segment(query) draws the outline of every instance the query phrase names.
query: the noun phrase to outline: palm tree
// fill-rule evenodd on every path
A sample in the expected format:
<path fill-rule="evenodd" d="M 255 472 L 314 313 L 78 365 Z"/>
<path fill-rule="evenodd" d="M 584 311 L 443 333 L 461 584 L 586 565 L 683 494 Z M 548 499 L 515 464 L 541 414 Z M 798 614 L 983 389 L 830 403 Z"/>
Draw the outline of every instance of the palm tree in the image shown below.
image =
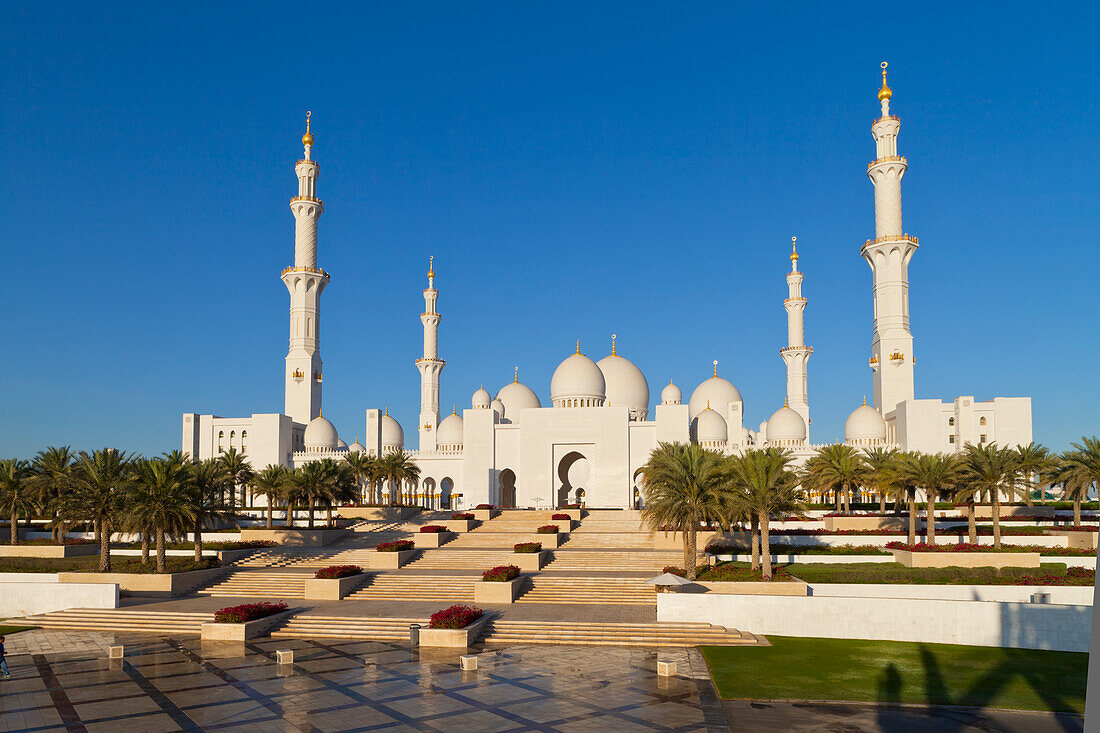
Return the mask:
<path fill-rule="evenodd" d="M 354 452 L 348 454 L 345 459 L 347 466 L 351 472 L 357 489 L 359 494 L 355 501 L 362 501 L 365 497 L 366 492 L 362 490 L 364 483 L 371 480 L 374 473 L 374 466 L 376 459 L 372 456 L 364 452 Z"/>
<path fill-rule="evenodd" d="M 128 516 L 136 525 L 153 529 L 156 541 L 157 573 L 167 572 L 165 544 L 165 534 L 176 536 L 186 533 L 188 527 L 194 525 L 196 510 L 191 500 L 190 477 L 186 465 L 167 458 L 155 458 L 137 461 L 134 466 L 134 485 L 128 496 Z"/>
<path fill-rule="evenodd" d="M 326 507 L 326 526 L 332 527 L 332 510 L 333 506 L 347 503 L 354 500 L 358 495 L 358 489 L 353 475 L 346 462 L 325 458 L 318 462 L 321 466 L 324 478 L 320 495 L 321 503 Z"/>
<path fill-rule="evenodd" d="M 1016 453 L 1010 449 L 997 447 L 996 442 L 984 445 L 967 444 L 963 459 L 963 481 L 973 486 L 973 490 L 979 494 L 987 493 L 991 496 L 994 544 L 994 549 L 1001 550 L 1000 505 L 1000 495 L 1003 490 L 1011 495 L 1015 489 L 1013 478 L 1016 468 Z"/>
<path fill-rule="evenodd" d="M 795 472 L 791 470 L 791 454 L 785 450 L 769 448 L 764 450 L 749 450 L 741 457 L 730 462 L 732 486 L 744 494 L 744 501 L 758 519 L 760 540 L 762 577 L 768 581 L 772 576 L 769 525 L 771 515 L 781 517 L 800 508 L 801 492 Z"/>
<path fill-rule="evenodd" d="M 65 527 L 57 521 L 60 498 L 70 487 L 75 455 L 69 446 L 50 447 L 38 452 L 34 459 L 31 479 L 34 483 L 43 501 L 44 507 L 52 515 L 51 534 L 56 543 L 62 544 L 65 534 Z"/>
<path fill-rule="evenodd" d="M 0 462 L 0 511 L 9 517 L 10 545 L 18 545 L 18 520 L 21 513 L 30 517 L 39 505 L 39 493 L 32 480 L 31 463 L 20 459 L 5 459 Z"/>
<path fill-rule="evenodd" d="M 122 509 L 125 493 L 132 481 L 130 466 L 133 460 L 132 454 L 123 453 L 117 449 L 105 448 L 90 453 L 83 451 L 79 453 L 72 474 L 72 490 L 63 496 L 59 508 L 59 514 L 63 521 L 91 521 L 100 546 L 98 572 L 111 572 L 110 539 L 112 528 L 122 515 Z"/>
<path fill-rule="evenodd" d="M 189 469 L 189 493 L 191 506 L 193 510 L 194 558 L 196 563 L 202 561 L 202 529 L 209 523 L 225 519 L 233 515 L 227 508 L 223 501 L 226 488 L 230 483 L 231 479 L 226 470 L 224 463 L 218 459 L 211 458 L 192 464 Z"/>
<path fill-rule="evenodd" d="M 400 492 L 404 486 L 410 483 L 415 485 L 420 479 L 420 468 L 412 459 L 411 454 L 401 449 L 397 449 L 386 454 L 382 459 L 382 473 L 387 481 L 391 483 L 390 504 L 394 504 L 394 494 Z"/>
<path fill-rule="evenodd" d="M 1026 493 L 1026 502 L 1028 506 L 1033 506 L 1032 485 L 1039 489 L 1041 493 L 1045 487 L 1044 480 L 1049 474 L 1052 459 L 1049 450 L 1040 444 L 1031 442 L 1027 445 L 1016 446 L 1016 463 L 1018 472 L 1022 478 Z M 1035 480 L 1033 484 L 1032 476 Z"/>
<path fill-rule="evenodd" d="M 916 461 L 919 454 L 914 452 L 899 452 L 888 468 L 890 489 L 895 500 L 906 502 L 908 510 L 908 545 L 916 545 L 917 509 L 917 486 L 912 479 L 913 471 L 907 469 L 907 465 Z"/>
<path fill-rule="evenodd" d="M 239 452 L 233 446 L 220 454 L 217 459 L 222 465 L 228 480 L 228 490 L 229 494 L 228 509 L 232 513 L 236 507 L 236 491 L 239 487 L 242 491 L 241 500 L 242 509 L 247 506 L 247 489 L 255 475 L 246 455 Z"/>
<path fill-rule="evenodd" d="M 1063 455 L 1063 468 L 1060 474 L 1064 487 L 1064 495 L 1070 497 L 1074 504 L 1074 525 L 1079 526 L 1081 522 L 1081 502 L 1087 500 L 1090 490 L 1095 489 L 1100 490 L 1100 439 L 1094 436 L 1082 438 L 1081 443 L 1072 443 L 1073 449 Z"/>
<path fill-rule="evenodd" d="M 684 546 L 684 568 L 689 580 L 696 579 L 697 529 L 701 523 L 723 522 L 725 506 L 722 497 L 724 479 L 724 467 L 721 455 L 694 444 L 660 442 L 642 468 L 644 503 L 642 514 L 643 521 L 655 530 L 669 529 L 682 534 Z"/>
<path fill-rule="evenodd" d="M 841 444 L 823 446 L 806 462 L 806 472 L 813 477 L 815 485 L 839 491 L 844 500 L 846 514 L 851 514 L 851 497 L 852 487 L 862 485 L 866 480 L 868 473 L 867 465 L 854 448 Z"/>
<path fill-rule="evenodd" d="M 329 477 L 324 467 L 320 461 L 308 463 L 294 469 L 291 478 L 298 494 L 308 502 L 308 527 L 313 530 L 316 504 L 326 494 Z"/>
<path fill-rule="evenodd" d="M 886 498 L 892 491 L 893 464 L 898 453 L 897 449 L 876 447 L 865 449 L 863 459 L 867 467 L 864 483 L 868 490 L 878 494 L 880 505 L 880 513 L 886 515 Z"/>
<path fill-rule="evenodd" d="M 273 529 L 273 510 L 275 502 L 281 499 L 284 493 L 289 472 L 288 468 L 278 465 L 270 465 L 255 475 L 252 481 L 252 487 L 254 495 L 265 496 L 267 505 L 266 524 L 267 529 Z"/>
<path fill-rule="evenodd" d="M 899 462 L 895 470 L 899 475 L 902 481 L 924 491 L 927 503 L 926 518 L 926 526 L 927 540 L 929 544 L 936 544 L 935 516 L 935 502 L 938 497 L 957 485 L 961 475 L 961 464 L 957 457 L 940 454 L 926 454 L 916 453 L 907 456 Z M 911 517 L 911 526 L 915 528 L 915 523 Z M 910 509 L 916 508 L 914 503 Z"/>

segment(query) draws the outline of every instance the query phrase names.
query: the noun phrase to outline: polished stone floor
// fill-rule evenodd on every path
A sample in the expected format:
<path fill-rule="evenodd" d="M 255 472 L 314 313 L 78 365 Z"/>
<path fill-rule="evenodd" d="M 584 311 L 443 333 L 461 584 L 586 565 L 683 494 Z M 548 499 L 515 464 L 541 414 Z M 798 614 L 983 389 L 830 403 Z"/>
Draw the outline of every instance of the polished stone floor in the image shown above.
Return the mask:
<path fill-rule="evenodd" d="M 26 733 L 52 731 L 459 731 L 464 733 L 510 731 L 613 731 L 617 732 L 727 730 L 725 717 L 697 650 L 660 650 L 660 658 L 678 661 L 680 676 L 662 679 L 655 674 L 658 652 L 652 649 L 546 646 L 516 646 L 480 651 L 478 671 L 461 671 L 457 651 L 418 652 L 400 643 L 328 640 L 259 640 L 247 643 L 203 642 L 193 636 L 164 637 L 130 634 L 39 631 L 9 636 L 9 663 L 13 677 L 0 683 L 0 731 Z M 125 645 L 125 659 L 108 661 L 103 650 L 111 642 Z M 277 665 L 276 649 L 294 649 L 294 665 Z"/>

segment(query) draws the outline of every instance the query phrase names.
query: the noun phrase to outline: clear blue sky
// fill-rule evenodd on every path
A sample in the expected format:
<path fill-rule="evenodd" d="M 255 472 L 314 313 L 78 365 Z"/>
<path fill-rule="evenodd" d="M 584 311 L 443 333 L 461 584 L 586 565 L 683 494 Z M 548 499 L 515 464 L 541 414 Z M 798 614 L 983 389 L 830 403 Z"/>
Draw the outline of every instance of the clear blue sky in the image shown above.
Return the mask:
<path fill-rule="evenodd" d="M 292 262 L 294 173 L 307 108 L 312 110 L 323 200 L 318 263 L 334 275 L 322 303 L 325 412 L 349 442 L 362 432 L 364 408 L 389 406 L 415 444 L 422 300 L 428 254 L 435 254 L 442 313 L 443 405 L 465 407 L 480 383 L 493 392 L 512 378 L 513 365 L 546 403 L 552 371 L 579 338 L 587 354 L 602 358 L 616 332 L 620 351 L 644 369 L 654 398 L 670 377 L 688 394 L 717 360 L 744 395 L 748 420 L 756 425 L 782 404 L 787 254 L 792 234 L 802 243 L 814 441 L 838 439 L 846 416 L 870 392 L 871 276 L 858 248 L 874 231 L 872 189 L 864 169 L 875 153 L 868 126 L 878 113 L 879 61 L 887 59 L 909 172 L 903 183 L 905 229 L 922 240 L 910 270 L 918 397 L 1033 396 L 1035 439 L 1059 449 L 1097 429 L 1100 346 L 1096 323 L 1098 190 L 1096 5 L 1090 4 L 921 4 L 911 13 L 891 5 L 785 4 L 775 12 L 727 3 L 422 3 L 300 4 L 8 3 L 0 34 L 0 137 L 5 143 L 4 304 L 0 455 L 28 456 L 47 444 L 110 445 L 151 453 L 178 447 L 183 411 L 232 415 L 281 411 L 288 299 L 278 273 Z"/>

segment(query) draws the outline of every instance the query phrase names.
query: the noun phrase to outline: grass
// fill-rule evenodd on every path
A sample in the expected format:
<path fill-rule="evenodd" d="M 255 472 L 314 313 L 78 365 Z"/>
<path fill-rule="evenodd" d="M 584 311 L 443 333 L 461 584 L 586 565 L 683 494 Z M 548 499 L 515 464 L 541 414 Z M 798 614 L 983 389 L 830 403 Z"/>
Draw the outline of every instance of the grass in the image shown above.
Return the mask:
<path fill-rule="evenodd" d="M 908 568 L 898 563 L 853 563 L 849 564 L 797 563 L 776 566 L 776 579 L 785 579 L 790 576 L 811 583 L 951 584 L 1001 585 L 1094 585 L 1094 573 L 1080 569 L 1069 570 L 1063 563 L 1044 563 L 1038 568 L 994 568 L 988 567 Z M 753 580 L 749 572 L 750 562 L 729 562 L 718 564 L 700 575 L 699 580 Z"/>
<path fill-rule="evenodd" d="M 10 625 L 0 624 L 0 636 L 8 636 L 19 632 L 39 628 L 34 626 Z"/>
<path fill-rule="evenodd" d="M 802 699 L 988 707 L 1084 714 L 1088 653 L 1028 650 L 939 644 L 769 636 L 772 647 L 701 647 L 720 697 L 731 699 Z"/>
<path fill-rule="evenodd" d="M 44 573 L 65 572 L 96 572 L 99 562 L 99 555 L 65 558 L 0 558 L 0 572 L 40 572 Z M 147 565 L 142 565 L 139 557 L 111 556 L 112 572 L 129 573 L 156 573 L 155 554 Z M 192 558 L 168 557 L 166 565 L 169 572 L 180 572 L 220 566 L 216 558 L 209 558 L 200 563 L 195 563 Z"/>

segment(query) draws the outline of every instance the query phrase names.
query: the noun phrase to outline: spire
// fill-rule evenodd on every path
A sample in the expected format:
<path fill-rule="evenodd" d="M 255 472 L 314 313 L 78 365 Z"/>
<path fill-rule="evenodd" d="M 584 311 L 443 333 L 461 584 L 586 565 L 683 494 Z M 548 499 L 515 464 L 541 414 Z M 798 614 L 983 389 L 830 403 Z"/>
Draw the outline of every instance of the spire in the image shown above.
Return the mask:
<path fill-rule="evenodd" d="M 612 334 L 612 347 L 611 352 L 612 356 L 617 355 L 616 350 L 616 340 L 617 336 L 616 334 Z"/>
<path fill-rule="evenodd" d="M 434 287 L 433 283 L 435 275 L 434 270 L 434 255 L 431 255 L 430 258 L 429 270 L 427 274 L 429 281 L 429 288 Z"/>
<path fill-rule="evenodd" d="M 311 133 L 311 124 L 310 120 L 311 116 L 311 111 L 307 111 L 307 129 L 302 138 L 302 143 L 305 148 L 305 159 L 308 160 L 310 159 L 311 148 L 314 144 L 314 139 Z"/>
<path fill-rule="evenodd" d="M 792 236 L 792 251 L 790 257 L 792 264 L 792 272 L 797 272 L 797 264 L 799 257 L 796 246 L 797 242 L 797 237 Z"/>
<path fill-rule="evenodd" d="M 878 98 L 880 102 L 883 117 L 889 116 L 889 103 L 892 96 L 892 91 L 887 83 L 886 77 L 887 61 L 881 62 L 882 74 L 882 86 L 878 93 Z"/>
<path fill-rule="evenodd" d="M 786 395 L 784 399 L 784 403 L 783 407 L 785 408 L 789 408 L 788 396 L 787 398 Z"/>
<path fill-rule="evenodd" d="M 517 366 L 515 367 L 514 368 L 514 383 L 518 383 L 518 366 Z"/>
<path fill-rule="evenodd" d="M 581 354 L 580 348 L 580 344 L 579 339 L 577 339 L 576 346 L 576 354 L 579 355 Z"/>
<path fill-rule="evenodd" d="M 384 412 L 384 416 L 388 416 L 388 406 L 386 406 Z"/>
<path fill-rule="evenodd" d="M 713 364 L 713 377 L 717 378 L 718 374 L 717 375 L 718 367 L 718 361 L 714 359 Z"/>
<path fill-rule="evenodd" d="M 456 415 L 456 405 L 453 405 L 452 410 L 452 415 Z"/>
<path fill-rule="evenodd" d="M 863 406 L 867 406 L 866 396 L 864 394 L 863 399 Z"/>

